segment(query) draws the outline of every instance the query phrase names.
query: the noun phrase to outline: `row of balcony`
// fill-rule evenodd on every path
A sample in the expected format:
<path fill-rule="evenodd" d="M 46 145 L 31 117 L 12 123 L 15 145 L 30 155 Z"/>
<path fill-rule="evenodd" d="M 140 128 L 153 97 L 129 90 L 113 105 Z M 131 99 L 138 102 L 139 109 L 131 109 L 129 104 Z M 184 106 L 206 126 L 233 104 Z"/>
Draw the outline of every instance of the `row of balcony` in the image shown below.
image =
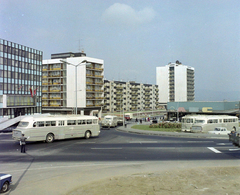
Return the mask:
<path fill-rule="evenodd" d="M 103 75 L 96 75 L 90 74 L 86 74 L 86 77 L 90 77 L 103 78 Z"/>

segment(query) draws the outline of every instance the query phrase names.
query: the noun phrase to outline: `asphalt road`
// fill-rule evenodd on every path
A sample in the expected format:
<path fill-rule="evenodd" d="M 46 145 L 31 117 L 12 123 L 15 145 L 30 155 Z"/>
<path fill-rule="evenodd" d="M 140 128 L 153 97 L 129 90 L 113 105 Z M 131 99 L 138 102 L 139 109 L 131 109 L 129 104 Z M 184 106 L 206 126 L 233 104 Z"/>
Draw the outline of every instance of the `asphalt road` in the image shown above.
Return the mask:
<path fill-rule="evenodd" d="M 70 191 L 79 186 L 94 180 L 110 177 L 118 175 L 170 167 L 189 166 L 200 166 L 207 163 L 210 165 L 235 164 L 239 164 L 240 154 L 239 149 L 233 146 L 227 139 L 203 138 L 191 138 L 145 135 L 135 134 L 117 131 L 113 128 L 110 130 L 102 130 L 100 136 L 96 138 L 86 139 L 73 139 L 57 141 L 50 144 L 39 142 L 35 142 L 27 143 L 26 150 L 27 154 L 21 154 L 19 144 L 12 140 L 10 133 L 4 134 L 0 134 L 0 172 L 8 173 L 13 175 L 13 184 L 10 190 L 7 194 L 18 194 L 22 193 L 27 194 L 65 194 Z"/>

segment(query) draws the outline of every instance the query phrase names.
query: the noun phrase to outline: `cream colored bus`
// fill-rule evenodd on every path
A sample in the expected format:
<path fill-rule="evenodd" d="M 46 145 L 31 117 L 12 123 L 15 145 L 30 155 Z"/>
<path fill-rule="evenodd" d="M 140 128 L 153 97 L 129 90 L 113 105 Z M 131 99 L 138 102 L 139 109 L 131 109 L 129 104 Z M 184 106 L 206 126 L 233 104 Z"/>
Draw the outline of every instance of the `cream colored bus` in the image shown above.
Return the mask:
<path fill-rule="evenodd" d="M 237 131 L 239 130 L 239 126 L 238 117 L 234 116 L 222 115 L 199 115 L 195 120 L 194 124 L 192 125 L 191 132 L 205 132 L 212 131 L 217 127 L 225 127 L 227 130 L 232 131 Z"/>
<path fill-rule="evenodd" d="M 188 132 L 190 132 L 192 128 L 192 126 L 195 122 L 195 119 L 200 115 L 187 115 L 183 117 L 182 116 L 181 122 L 182 124 L 181 131 Z"/>
<path fill-rule="evenodd" d="M 79 138 L 84 137 L 87 139 L 93 136 L 98 136 L 100 133 L 100 128 L 98 118 L 94 116 L 68 115 L 31 115 L 23 118 L 15 130 L 13 130 L 12 137 L 15 140 L 19 140 L 22 134 L 28 137 L 27 141 L 46 141 L 48 144 L 56 140 L 72 138 Z"/>

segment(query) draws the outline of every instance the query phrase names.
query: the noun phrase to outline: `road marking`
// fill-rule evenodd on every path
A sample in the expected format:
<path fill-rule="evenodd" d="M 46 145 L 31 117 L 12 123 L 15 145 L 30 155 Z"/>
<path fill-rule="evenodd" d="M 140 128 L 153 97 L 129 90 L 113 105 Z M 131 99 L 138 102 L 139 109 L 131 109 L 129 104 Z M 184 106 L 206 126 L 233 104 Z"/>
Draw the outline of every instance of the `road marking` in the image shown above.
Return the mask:
<path fill-rule="evenodd" d="M 229 151 L 235 151 L 240 150 L 239 148 L 235 149 L 229 149 Z"/>
<path fill-rule="evenodd" d="M 212 147 L 209 147 L 207 148 L 216 153 L 223 153 L 218 150 Z"/>
<path fill-rule="evenodd" d="M 177 148 L 175 147 L 147 147 L 147 149 L 153 149 L 166 150 L 170 149 L 175 150 Z"/>
<path fill-rule="evenodd" d="M 131 141 L 128 143 L 158 143 L 158 141 Z"/>
<path fill-rule="evenodd" d="M 121 148 L 92 148 L 90 149 L 94 149 L 99 150 L 97 149 L 102 150 L 110 150 L 119 149 L 123 149 Z"/>
<path fill-rule="evenodd" d="M 215 145 L 232 145 L 232 143 L 218 143 Z"/>
<path fill-rule="evenodd" d="M 211 143 L 215 141 L 213 141 L 186 141 L 189 143 Z"/>

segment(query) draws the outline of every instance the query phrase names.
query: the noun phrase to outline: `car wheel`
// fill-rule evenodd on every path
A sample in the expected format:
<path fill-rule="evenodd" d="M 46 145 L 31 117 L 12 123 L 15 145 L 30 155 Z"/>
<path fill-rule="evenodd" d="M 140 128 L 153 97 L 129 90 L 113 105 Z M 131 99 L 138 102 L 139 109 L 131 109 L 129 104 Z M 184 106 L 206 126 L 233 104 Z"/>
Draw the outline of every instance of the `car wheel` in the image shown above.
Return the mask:
<path fill-rule="evenodd" d="M 3 185 L 1 191 L 2 192 L 4 193 L 8 191 L 9 187 L 9 182 L 6 181 Z"/>
<path fill-rule="evenodd" d="M 85 134 L 85 139 L 89 139 L 91 136 L 91 132 L 90 131 L 86 131 Z"/>
<path fill-rule="evenodd" d="M 46 139 L 47 144 L 48 143 L 52 143 L 54 140 L 54 135 L 52 133 L 48 133 L 50 134 L 47 134 Z"/>

